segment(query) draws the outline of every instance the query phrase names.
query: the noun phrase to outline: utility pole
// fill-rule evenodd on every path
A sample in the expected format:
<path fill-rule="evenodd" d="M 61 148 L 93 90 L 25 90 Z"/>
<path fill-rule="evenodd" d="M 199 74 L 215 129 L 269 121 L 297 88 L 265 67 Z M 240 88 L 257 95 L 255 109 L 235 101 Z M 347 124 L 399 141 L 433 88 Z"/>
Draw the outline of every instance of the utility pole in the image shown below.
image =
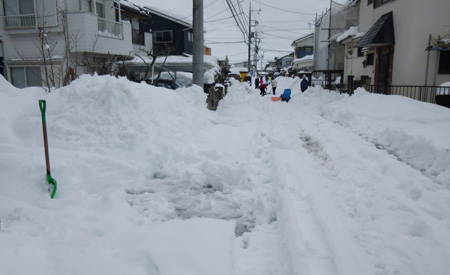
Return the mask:
<path fill-rule="evenodd" d="M 250 75 L 251 67 L 251 39 L 252 35 L 251 28 L 251 0 L 249 3 L 249 26 L 248 43 L 248 72 Z"/>
<path fill-rule="evenodd" d="M 330 8 L 329 12 L 330 12 L 329 18 L 328 35 L 328 40 L 327 59 L 327 70 L 330 70 L 330 58 L 331 40 L 331 29 L 332 23 L 331 25 L 332 15 L 332 0 L 330 0 Z"/>
<path fill-rule="evenodd" d="M 255 25 L 254 40 L 255 44 L 254 59 L 255 71 L 257 75 L 258 68 L 257 70 L 258 60 L 259 46 L 258 35 L 256 29 L 256 27 L 258 23 L 258 21 L 255 21 Z"/>
<path fill-rule="evenodd" d="M 203 89 L 204 83 L 203 61 L 204 61 L 204 53 L 203 23 L 203 0 L 193 0 L 193 84 L 198 85 Z"/>

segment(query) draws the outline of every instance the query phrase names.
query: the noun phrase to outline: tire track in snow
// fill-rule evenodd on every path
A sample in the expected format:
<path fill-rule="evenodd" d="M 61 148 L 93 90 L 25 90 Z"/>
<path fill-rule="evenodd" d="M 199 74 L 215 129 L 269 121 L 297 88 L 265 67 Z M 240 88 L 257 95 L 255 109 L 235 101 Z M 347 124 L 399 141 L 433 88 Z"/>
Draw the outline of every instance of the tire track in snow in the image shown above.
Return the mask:
<path fill-rule="evenodd" d="M 247 164 L 250 184 L 255 185 L 255 191 L 260 192 L 260 194 L 255 193 L 255 202 L 253 202 L 256 220 L 253 227 L 250 232 L 245 232 L 239 238 L 242 250 L 240 252 L 241 257 L 237 260 L 237 270 L 236 274 L 261 275 L 281 275 L 290 274 L 291 269 L 288 262 L 282 257 L 284 248 L 281 246 L 279 228 L 278 214 L 277 210 L 279 192 L 276 177 L 274 173 L 275 166 L 272 145 L 273 127 L 270 120 L 267 116 L 268 111 L 266 105 L 259 102 L 254 103 L 250 105 L 260 114 L 257 123 L 253 136 L 253 141 L 250 146 L 250 151 Z M 255 258 L 259 264 L 255 265 Z"/>
<path fill-rule="evenodd" d="M 295 140 L 295 136 L 297 131 L 297 123 L 287 118 L 286 121 L 280 121 L 274 122 L 276 145 L 274 147 L 278 173 L 279 183 L 283 190 L 280 200 L 280 226 L 282 233 L 286 238 L 282 241 L 286 247 L 286 257 L 290 259 L 291 265 L 291 270 L 289 274 L 300 274 L 304 275 L 325 274 L 337 274 L 332 250 L 328 241 L 326 230 L 323 223 L 320 211 L 318 212 L 314 195 L 308 187 L 315 180 L 308 175 L 308 171 L 303 168 L 307 166 L 305 160 L 310 158 L 304 151 L 301 140 Z M 321 151 L 319 145 L 310 139 L 305 139 L 311 151 L 315 151 L 318 155 Z M 272 111 L 281 112 L 283 117 L 289 118 L 289 111 L 293 111 L 291 108 L 279 109 L 275 105 Z M 322 158 L 327 158 L 323 154 Z M 281 115 L 278 113 L 276 117 Z"/>
<path fill-rule="evenodd" d="M 303 146 L 315 160 L 315 164 L 327 180 L 323 182 L 324 191 L 330 194 L 330 199 L 341 214 L 341 219 L 345 220 L 347 231 L 353 234 L 353 243 L 363 249 L 363 260 L 366 265 L 371 262 L 373 274 L 393 274 L 397 272 L 404 274 L 416 274 L 411 270 L 420 270 L 420 264 L 409 261 L 408 253 L 425 253 L 422 251 L 408 251 L 401 246 L 396 247 L 390 242 L 400 235 L 404 235 L 404 244 L 412 243 L 423 237 L 429 239 L 429 232 L 433 232 L 431 224 L 439 224 L 444 222 L 446 214 L 441 211 L 442 207 L 432 199 L 437 194 L 427 197 L 427 193 L 439 188 L 426 177 L 409 165 L 378 149 L 369 141 L 350 130 L 320 116 L 307 114 L 307 110 L 297 134 L 299 140 L 303 141 Z M 433 231 L 436 236 L 435 242 L 447 239 L 438 231 Z M 423 199 L 429 206 L 423 208 Z M 343 272 L 338 274 L 360 274 Z M 440 202 L 445 205 L 445 198 Z M 447 226 L 443 224 L 437 227 Z M 426 251 L 432 254 L 436 252 Z M 379 229 L 380 225 L 384 230 Z M 446 255 L 444 250 L 442 255 Z"/>

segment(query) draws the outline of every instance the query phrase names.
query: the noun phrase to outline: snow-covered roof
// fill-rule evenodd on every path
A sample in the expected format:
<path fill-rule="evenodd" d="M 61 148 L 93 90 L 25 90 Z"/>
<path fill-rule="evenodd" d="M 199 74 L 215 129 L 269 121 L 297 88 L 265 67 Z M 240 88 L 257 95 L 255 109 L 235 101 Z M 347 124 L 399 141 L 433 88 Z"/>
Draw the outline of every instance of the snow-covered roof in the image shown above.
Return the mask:
<path fill-rule="evenodd" d="M 192 28 L 192 21 L 187 20 L 187 18 L 158 8 L 146 6 L 142 7 L 131 2 L 127 0 L 120 0 L 120 2 L 121 6 L 125 6 L 130 9 L 134 10 L 137 12 L 147 15 L 150 13 L 152 13 L 162 17 L 180 24 L 185 26 L 189 28 Z"/>
<path fill-rule="evenodd" d="M 145 6 L 144 8 L 148 10 L 149 12 L 157 15 L 172 21 L 176 22 L 185 26 L 189 28 L 192 28 L 192 21 L 185 17 L 163 10 L 153 7 Z"/>
<path fill-rule="evenodd" d="M 359 32 L 359 27 L 357 26 L 352 26 L 354 27 L 350 27 L 347 31 L 343 32 L 340 36 L 337 37 L 336 41 L 339 43 L 344 40 L 350 38 L 354 38 L 352 39 L 359 38 L 360 38 L 364 36 L 364 32 Z"/>
<path fill-rule="evenodd" d="M 137 5 L 127 0 L 120 0 L 120 3 L 121 7 L 127 9 L 135 11 L 137 13 L 143 14 L 144 15 L 148 15 L 148 11 L 144 9 L 144 8 Z"/>
<path fill-rule="evenodd" d="M 294 64 L 303 62 L 308 61 L 312 61 L 314 59 L 314 55 L 307 55 L 301 58 L 294 59 L 293 64 L 294 62 Z"/>

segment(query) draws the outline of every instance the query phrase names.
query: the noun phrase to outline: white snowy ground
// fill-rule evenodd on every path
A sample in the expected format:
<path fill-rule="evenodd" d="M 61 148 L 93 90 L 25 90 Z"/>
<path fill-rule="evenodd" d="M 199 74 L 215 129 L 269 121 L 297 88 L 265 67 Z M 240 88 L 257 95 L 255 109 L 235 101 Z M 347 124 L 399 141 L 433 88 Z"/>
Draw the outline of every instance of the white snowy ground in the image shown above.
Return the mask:
<path fill-rule="evenodd" d="M 290 87 L 294 95 L 289 103 L 271 101 L 270 96 L 262 97 L 251 87 L 235 81 L 216 112 L 207 111 L 203 90 L 196 86 L 173 91 L 105 76 L 84 76 L 70 85 L 47 94 L 36 88 L 17 90 L 0 77 L 0 275 L 31 274 L 107 274 L 216 275 L 225 274 L 248 275 L 276 274 L 283 275 L 448 274 L 450 264 L 450 109 L 397 96 L 372 95 L 360 89 L 351 97 L 315 88 L 299 93 L 299 79 L 279 78 L 277 92 Z M 39 99 L 45 99 L 52 176 L 58 181 L 58 192 L 52 201 L 47 191 Z"/>

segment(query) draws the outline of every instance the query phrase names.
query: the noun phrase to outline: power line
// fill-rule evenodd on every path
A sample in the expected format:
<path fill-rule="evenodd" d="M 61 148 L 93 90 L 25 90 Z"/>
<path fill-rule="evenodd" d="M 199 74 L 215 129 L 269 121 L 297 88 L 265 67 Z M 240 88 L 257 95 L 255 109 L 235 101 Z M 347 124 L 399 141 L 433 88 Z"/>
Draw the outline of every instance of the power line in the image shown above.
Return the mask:
<path fill-rule="evenodd" d="M 268 5 L 269 4 L 265 4 L 261 2 L 253 0 L 255 1 L 255 2 L 268 7 L 278 10 L 290 13 L 305 15 L 315 16 L 315 14 L 305 13 L 299 12 L 288 10 L 283 9 Z"/>
<path fill-rule="evenodd" d="M 274 37 L 281 39 L 284 39 L 292 41 L 295 39 L 292 38 L 284 37 L 276 35 L 271 34 L 264 32 L 263 33 L 263 34 Z"/>
<path fill-rule="evenodd" d="M 179 20 L 183 20 L 188 18 L 191 17 L 192 17 L 193 13 L 191 12 L 189 13 L 187 13 L 189 14 L 185 16 L 179 19 Z M 207 4 L 204 8 L 205 9 L 212 5 L 213 4 L 219 0 L 213 0 L 211 3 Z"/>
<path fill-rule="evenodd" d="M 221 21 L 226 20 L 234 17 L 232 16 L 230 16 L 228 17 L 214 20 L 204 21 L 204 23 L 209 23 Z"/>
<path fill-rule="evenodd" d="M 228 8 L 225 9 L 205 19 L 209 19 L 224 12 L 228 11 Z"/>
<path fill-rule="evenodd" d="M 244 27 L 240 17 L 238 17 L 238 14 L 234 7 L 233 2 L 232 4 L 231 0 L 226 0 L 226 2 L 229 8 L 236 23 L 238 27 L 242 33 L 245 39 L 246 35 L 245 26 Z"/>
<path fill-rule="evenodd" d="M 239 41 L 225 42 L 211 41 L 205 40 L 205 43 L 208 44 L 237 44 L 246 43 L 246 41 Z"/>

